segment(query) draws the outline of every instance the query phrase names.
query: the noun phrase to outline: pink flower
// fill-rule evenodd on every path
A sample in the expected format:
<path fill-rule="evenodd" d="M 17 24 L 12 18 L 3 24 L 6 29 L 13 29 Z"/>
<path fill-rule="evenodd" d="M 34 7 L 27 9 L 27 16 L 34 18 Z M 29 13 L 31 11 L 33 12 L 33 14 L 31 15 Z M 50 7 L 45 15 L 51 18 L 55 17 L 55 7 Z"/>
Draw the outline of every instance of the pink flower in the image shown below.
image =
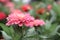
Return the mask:
<path fill-rule="evenodd" d="M 9 26 L 15 24 L 19 24 L 21 22 L 17 19 L 12 20 L 14 19 L 10 20 L 9 19 L 8 23 L 5 24 Z"/>
<path fill-rule="evenodd" d="M 42 20 L 37 19 L 35 20 L 34 21 L 34 25 L 37 26 L 42 26 L 46 23 Z"/>
<path fill-rule="evenodd" d="M 34 17 L 33 18 L 30 14 L 26 14 L 25 16 L 25 20 L 24 25 L 28 27 L 33 27 L 33 21 L 35 20 Z"/>
<path fill-rule="evenodd" d="M 30 23 L 25 23 L 25 26 L 28 27 L 34 27 L 34 22 L 28 22 Z"/>
<path fill-rule="evenodd" d="M 15 11 L 13 12 L 7 17 L 7 21 L 6 25 L 10 26 L 8 25 L 18 24 L 21 28 L 24 24 L 26 27 L 31 27 L 38 26 L 42 26 L 46 23 L 42 20 L 36 19 L 32 16 L 29 14 L 28 13 L 24 14 L 19 11 Z"/>
<path fill-rule="evenodd" d="M 50 4 L 48 6 L 47 4 L 47 9 L 49 12 L 52 8 L 52 5 Z"/>
<path fill-rule="evenodd" d="M 20 20 L 21 22 L 19 23 L 19 26 L 21 26 L 24 25 L 28 27 L 32 27 L 33 24 L 30 23 L 34 21 L 34 17 L 30 16 L 30 14 L 24 14 L 25 16 L 23 17 L 23 19 Z M 22 16 L 21 17 L 22 17 Z"/>
<path fill-rule="evenodd" d="M 45 22 L 42 20 L 37 19 L 33 21 L 26 24 L 27 27 L 32 27 L 37 26 L 41 26 L 45 25 Z"/>
<path fill-rule="evenodd" d="M 8 21 L 6 25 L 11 25 L 20 23 L 20 18 L 22 21 L 23 18 L 21 17 L 25 15 L 23 14 L 19 14 L 22 12 L 18 11 L 15 10 L 15 11 L 10 14 L 7 18 L 7 22 Z M 16 12 L 16 13 L 15 14 L 15 12 Z"/>

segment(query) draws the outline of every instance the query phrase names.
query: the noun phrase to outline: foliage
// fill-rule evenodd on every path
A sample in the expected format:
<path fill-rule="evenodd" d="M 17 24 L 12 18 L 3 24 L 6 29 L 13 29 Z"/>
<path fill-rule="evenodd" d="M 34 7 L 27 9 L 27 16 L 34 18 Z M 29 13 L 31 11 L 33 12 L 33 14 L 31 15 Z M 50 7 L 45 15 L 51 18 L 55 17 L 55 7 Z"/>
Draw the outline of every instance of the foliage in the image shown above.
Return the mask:
<path fill-rule="evenodd" d="M 41 0 L 37 1 L 34 1 L 29 3 L 30 6 L 31 4 L 32 8 L 28 10 L 28 8 L 26 9 L 29 11 L 30 15 L 32 16 L 37 19 L 38 18 L 41 19 L 43 19 L 45 21 L 45 25 L 41 26 L 36 26 L 38 27 L 35 26 L 31 28 L 29 27 L 27 27 L 24 25 L 21 27 L 17 25 L 13 24 L 15 25 L 7 26 L 6 24 L 7 20 L 5 19 L 0 21 L 0 27 L 2 27 L 3 31 L 5 31 L 6 32 L 8 36 L 12 37 L 12 40 L 60 40 L 60 29 L 59 31 L 60 27 L 60 5 L 56 2 L 53 0 Z M 28 13 L 28 12 L 24 12 L 21 8 L 22 5 L 26 5 L 21 1 L 23 0 L 15 0 L 17 1 L 13 0 L 11 2 L 15 4 L 15 5 L 14 9 L 18 9 L 22 11 L 24 13 Z M 7 13 L 5 14 L 8 15 L 11 13 L 11 10 L 4 5 L 6 4 L 0 3 L 1 4 L 0 7 L 0 11 Z M 38 10 L 42 8 L 44 8 L 45 11 L 44 12 L 42 11 L 44 10 L 40 11 L 44 13 L 36 13 L 37 9 Z M 52 7 L 49 11 L 47 8 L 48 4 L 49 5 L 53 6 Z M 13 10 L 12 9 L 12 11 L 13 11 Z M 37 17 L 37 18 L 36 18 L 36 17 Z"/>

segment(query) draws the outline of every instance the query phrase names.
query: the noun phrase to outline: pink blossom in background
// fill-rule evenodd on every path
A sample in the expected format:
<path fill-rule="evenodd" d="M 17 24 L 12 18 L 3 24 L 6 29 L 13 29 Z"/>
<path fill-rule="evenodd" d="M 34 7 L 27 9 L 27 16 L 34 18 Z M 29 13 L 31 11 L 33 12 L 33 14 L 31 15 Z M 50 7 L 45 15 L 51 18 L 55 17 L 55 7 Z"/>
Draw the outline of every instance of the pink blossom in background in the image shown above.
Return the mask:
<path fill-rule="evenodd" d="M 13 2 L 8 2 L 4 5 L 10 9 L 10 11 L 14 10 L 14 6 L 15 6 Z"/>
<path fill-rule="evenodd" d="M 5 3 L 9 2 L 11 0 L 0 0 L 0 2 Z"/>
<path fill-rule="evenodd" d="M 7 21 L 6 25 L 11 26 L 9 25 L 18 24 L 20 27 L 24 25 L 27 27 L 31 27 L 38 26 L 42 26 L 46 23 L 42 20 L 36 19 L 28 13 L 25 14 L 21 12 L 18 10 L 13 12 L 7 17 Z"/>

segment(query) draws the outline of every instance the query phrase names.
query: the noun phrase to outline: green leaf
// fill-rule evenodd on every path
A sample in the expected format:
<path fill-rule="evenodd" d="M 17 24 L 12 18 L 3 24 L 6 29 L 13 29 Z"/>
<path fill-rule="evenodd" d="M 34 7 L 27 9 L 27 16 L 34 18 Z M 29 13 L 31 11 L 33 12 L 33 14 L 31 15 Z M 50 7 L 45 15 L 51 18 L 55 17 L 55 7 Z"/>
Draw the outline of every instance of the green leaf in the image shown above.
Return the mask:
<path fill-rule="evenodd" d="M 37 16 L 37 15 L 34 9 L 32 9 L 31 11 L 30 9 L 30 14 L 35 17 Z"/>
<path fill-rule="evenodd" d="M 19 9 L 22 4 L 23 6 L 22 0 L 11 0 L 14 2 L 15 6 L 15 8 L 18 8 Z"/>
<path fill-rule="evenodd" d="M 55 3 L 53 5 L 53 10 L 58 14 L 56 15 L 60 16 L 60 6 Z"/>
<path fill-rule="evenodd" d="M 0 23 L 0 25 L 5 32 L 10 36 L 12 37 L 12 40 L 19 40 L 20 37 L 21 36 L 16 33 L 15 32 L 13 28 L 13 26 L 11 26 L 9 27 L 4 24 Z"/>
<path fill-rule="evenodd" d="M 41 0 L 45 3 L 48 4 L 52 4 L 54 0 Z"/>
<path fill-rule="evenodd" d="M 46 30 L 50 29 L 51 25 L 50 21 L 46 20 L 45 28 Z M 48 24 L 48 25 L 47 26 L 47 24 Z"/>
<path fill-rule="evenodd" d="M 51 37 L 55 35 L 56 35 L 57 31 L 59 27 L 59 26 L 56 25 L 58 24 L 54 24 L 48 23 L 48 25 L 46 24 L 44 33 L 43 34 L 49 37 Z"/>
<path fill-rule="evenodd" d="M 56 35 L 58 29 L 57 24 L 53 24 L 50 28 L 49 31 L 50 29 L 50 36 Z"/>
<path fill-rule="evenodd" d="M 51 23 L 55 21 L 56 21 L 56 17 L 57 17 L 55 12 L 52 10 L 50 10 L 51 16 L 50 21 Z"/>
<path fill-rule="evenodd" d="M 0 7 L 0 11 L 6 12 L 4 13 L 8 15 L 9 13 L 9 9 L 4 6 L 2 6 Z"/>
<path fill-rule="evenodd" d="M 60 37 L 60 33 L 57 32 L 57 33 Z"/>
<path fill-rule="evenodd" d="M 24 37 L 28 37 L 36 35 L 35 28 L 34 27 L 29 29 L 28 28 L 27 32 Z"/>
<path fill-rule="evenodd" d="M 22 40 L 38 40 L 40 39 L 36 36 L 37 37 L 29 38 L 25 38 Z"/>
<path fill-rule="evenodd" d="M 0 28 L 1 26 L 3 30 L 9 35 L 10 35 L 10 32 L 9 27 L 4 24 L 0 23 Z"/>
<path fill-rule="evenodd" d="M 10 26 L 10 31 L 12 38 L 12 40 L 19 40 L 19 39 L 21 36 L 21 34 L 16 33 L 14 29 L 13 30 L 13 26 Z M 15 27 L 17 27 L 16 25 Z"/>
<path fill-rule="evenodd" d="M 48 38 L 46 35 L 40 35 L 38 36 L 43 39 L 46 38 L 44 39 Z"/>

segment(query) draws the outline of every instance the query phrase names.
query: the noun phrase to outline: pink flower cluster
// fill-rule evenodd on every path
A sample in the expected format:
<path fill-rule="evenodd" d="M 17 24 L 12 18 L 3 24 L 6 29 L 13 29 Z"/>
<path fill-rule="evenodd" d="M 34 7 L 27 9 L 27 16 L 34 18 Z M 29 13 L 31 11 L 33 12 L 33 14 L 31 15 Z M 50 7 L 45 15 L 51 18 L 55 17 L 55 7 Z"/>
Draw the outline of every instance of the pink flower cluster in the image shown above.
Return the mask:
<path fill-rule="evenodd" d="M 18 24 L 20 27 L 24 25 L 27 27 L 40 26 L 42 26 L 46 23 L 42 20 L 36 19 L 28 13 L 24 14 L 19 10 L 15 10 L 7 17 L 7 21 L 6 25 L 11 26 L 9 25 Z"/>
<path fill-rule="evenodd" d="M 9 2 L 11 0 L 0 0 L 0 2 L 5 3 Z"/>

